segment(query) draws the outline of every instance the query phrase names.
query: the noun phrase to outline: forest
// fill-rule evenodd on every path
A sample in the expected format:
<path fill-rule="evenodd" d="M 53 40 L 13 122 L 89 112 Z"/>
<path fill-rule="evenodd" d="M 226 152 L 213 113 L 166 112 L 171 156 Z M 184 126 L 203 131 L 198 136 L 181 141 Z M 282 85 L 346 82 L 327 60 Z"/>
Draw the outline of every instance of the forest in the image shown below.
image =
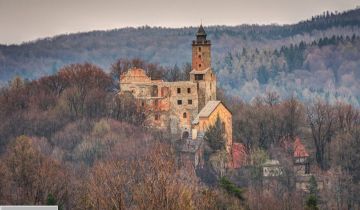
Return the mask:
<path fill-rule="evenodd" d="M 360 153 L 360 111 L 352 105 L 340 102 L 333 104 L 319 99 L 305 104 L 293 96 L 282 100 L 276 92 L 267 91 L 263 96 L 256 97 L 251 103 L 245 102 L 240 98 L 227 93 L 224 89 L 219 88 L 218 97 L 230 108 L 233 115 L 234 142 L 244 144 L 247 159 L 245 166 L 237 169 L 228 168 L 220 164 L 226 157 L 222 156 L 225 147 L 217 140 L 223 137 L 216 125 L 205 135 L 206 147 L 204 151 L 205 161 L 205 169 L 182 169 L 177 158 L 177 152 L 167 132 L 146 127 L 146 110 L 138 109 L 132 96 L 117 97 L 117 79 L 120 73 L 132 66 L 140 66 L 147 70 L 148 75 L 167 80 L 185 79 L 189 68 L 178 68 L 167 71 L 164 67 L 137 59 L 129 60 L 121 59 L 112 64 L 110 73 L 91 63 L 66 65 L 55 74 L 30 81 L 17 77 L 0 90 L 0 204 L 59 205 L 60 209 L 261 209 L 358 209 L 360 205 L 359 195 Z M 313 176 L 309 193 L 297 190 L 294 181 L 291 151 L 282 150 L 282 139 L 286 138 L 293 142 L 296 137 L 300 137 L 310 154 L 311 172 Z M 262 173 L 262 165 L 268 159 L 278 159 L 283 166 L 283 175 L 274 178 L 277 187 L 268 187 Z M 320 181 L 327 186 L 319 191 L 317 185 Z"/>
<path fill-rule="evenodd" d="M 320 98 L 333 104 L 339 100 L 359 107 L 360 100 L 359 85 L 359 63 L 360 9 L 354 9 L 343 12 L 332 12 L 328 11 L 295 24 L 287 25 L 251 25 L 229 26 L 211 26 L 205 27 L 208 37 L 212 42 L 212 65 L 219 78 L 219 85 L 233 96 L 241 96 L 244 101 L 250 102 L 267 91 L 276 91 L 282 99 L 294 96 L 305 102 Z M 31 80 L 56 73 L 61 68 L 72 63 L 94 63 L 109 73 L 112 65 L 117 59 L 139 59 L 160 65 L 166 69 L 183 68 L 191 61 L 191 41 L 194 39 L 197 27 L 169 28 L 143 26 L 136 28 L 125 28 L 106 31 L 95 31 L 83 33 L 67 34 L 37 40 L 17 45 L 0 45 L 0 83 L 3 87 L 16 76 Z"/>

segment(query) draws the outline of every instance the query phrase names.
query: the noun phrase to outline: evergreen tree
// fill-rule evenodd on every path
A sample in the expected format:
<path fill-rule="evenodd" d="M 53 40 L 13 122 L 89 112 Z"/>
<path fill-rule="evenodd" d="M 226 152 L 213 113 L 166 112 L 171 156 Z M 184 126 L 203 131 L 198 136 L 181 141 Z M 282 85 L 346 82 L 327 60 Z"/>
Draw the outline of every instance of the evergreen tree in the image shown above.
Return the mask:
<path fill-rule="evenodd" d="M 51 194 L 48 194 L 47 198 L 46 205 L 57 205 L 57 202 L 54 196 L 50 193 Z"/>
<path fill-rule="evenodd" d="M 318 199 L 319 201 L 318 194 L 318 186 L 316 180 L 314 176 L 311 176 L 310 180 L 309 181 L 309 192 L 310 194 L 306 202 L 306 209 L 309 210 L 317 210 L 319 209 L 317 205 L 318 205 Z"/>
<path fill-rule="evenodd" d="M 215 124 L 210 126 L 207 130 L 204 137 L 205 141 L 207 141 L 211 149 L 215 151 L 221 150 L 225 149 L 225 136 L 224 138 L 225 131 L 225 127 L 218 115 Z"/>
<path fill-rule="evenodd" d="M 243 190 L 242 189 L 238 187 L 227 178 L 226 177 L 222 177 L 220 180 L 220 186 L 228 193 L 232 195 L 241 200 L 244 200 L 243 194 Z"/>

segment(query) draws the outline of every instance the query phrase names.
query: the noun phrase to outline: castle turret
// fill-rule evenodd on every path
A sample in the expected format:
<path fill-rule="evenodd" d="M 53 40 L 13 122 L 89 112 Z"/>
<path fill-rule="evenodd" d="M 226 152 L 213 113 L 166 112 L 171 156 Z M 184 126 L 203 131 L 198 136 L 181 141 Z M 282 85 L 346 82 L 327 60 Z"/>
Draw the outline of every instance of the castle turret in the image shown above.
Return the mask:
<path fill-rule="evenodd" d="M 197 83 L 197 88 L 199 100 L 198 99 L 198 104 L 199 111 L 205 106 L 208 101 L 216 100 L 216 77 L 211 68 L 211 41 L 207 39 L 207 35 L 202 25 L 201 24 L 196 34 L 196 40 L 193 40 L 192 45 L 192 69 L 193 69 L 190 73 L 190 81 Z"/>
<path fill-rule="evenodd" d="M 206 33 L 202 25 L 201 24 L 196 34 L 196 40 L 193 40 L 192 45 L 192 69 L 201 71 L 211 67 L 211 41 L 206 39 L 207 34 Z"/>

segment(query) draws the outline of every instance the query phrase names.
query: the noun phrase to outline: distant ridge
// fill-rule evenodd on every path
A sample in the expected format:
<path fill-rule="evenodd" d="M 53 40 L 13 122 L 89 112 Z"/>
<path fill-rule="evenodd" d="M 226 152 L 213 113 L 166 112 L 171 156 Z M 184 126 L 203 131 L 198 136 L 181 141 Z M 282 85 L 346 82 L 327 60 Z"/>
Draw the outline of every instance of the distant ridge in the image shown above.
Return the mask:
<path fill-rule="evenodd" d="M 66 64 L 90 62 L 102 67 L 105 71 L 109 71 L 110 65 L 120 58 L 139 58 L 148 62 L 157 63 L 164 66 L 181 66 L 191 60 L 189 48 L 193 36 L 196 31 L 196 27 L 174 28 L 168 28 L 143 26 L 136 28 L 126 28 L 103 31 L 96 31 L 57 36 L 38 40 L 18 45 L 0 45 L 0 84 L 5 84 L 17 75 L 29 79 L 34 79 L 46 75 L 50 75 L 56 72 Z M 219 73 L 225 72 L 224 68 L 231 68 L 236 77 L 242 77 L 239 72 L 242 68 L 236 57 L 237 53 L 245 49 L 251 51 L 256 49 L 260 51 L 267 50 L 271 52 L 302 43 L 309 44 L 323 40 L 324 38 L 360 36 L 360 9 L 358 8 L 340 13 L 326 12 L 295 24 L 289 25 L 250 25 L 228 26 L 210 26 L 205 28 L 210 38 L 214 44 L 213 49 L 213 67 Z M 252 76 L 248 75 L 243 81 L 248 82 L 258 77 L 256 73 Z M 234 93 L 243 87 L 228 86 Z M 255 72 L 259 71 L 261 65 L 254 63 L 253 67 Z M 227 59 L 235 57 L 230 66 L 225 64 Z M 307 53 L 312 48 L 308 45 L 303 53 Z M 265 79 L 266 84 L 277 78 L 273 75 L 272 80 Z M 220 86 L 227 88 L 224 81 Z M 274 70 L 264 68 L 268 73 Z M 252 72 L 246 66 L 246 72 Z M 297 67 L 306 67 L 299 64 Z M 262 58 L 260 62 L 266 62 Z M 280 72 L 279 68 L 274 72 Z"/>

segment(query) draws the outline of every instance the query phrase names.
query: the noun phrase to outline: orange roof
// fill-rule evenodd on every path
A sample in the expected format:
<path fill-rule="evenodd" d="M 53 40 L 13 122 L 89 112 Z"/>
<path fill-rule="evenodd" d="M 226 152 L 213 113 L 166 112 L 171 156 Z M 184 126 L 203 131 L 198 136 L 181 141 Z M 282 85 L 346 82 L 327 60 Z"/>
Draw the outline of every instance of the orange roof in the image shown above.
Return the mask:
<path fill-rule="evenodd" d="M 239 168 L 244 165 L 245 165 L 247 157 L 246 149 L 244 145 L 240 143 L 233 143 L 232 151 L 233 159 L 232 167 L 235 168 Z"/>
<path fill-rule="evenodd" d="M 299 137 L 296 137 L 296 139 L 294 143 L 294 157 L 308 157 L 309 155 L 305 148 L 305 147 L 302 143 Z"/>

